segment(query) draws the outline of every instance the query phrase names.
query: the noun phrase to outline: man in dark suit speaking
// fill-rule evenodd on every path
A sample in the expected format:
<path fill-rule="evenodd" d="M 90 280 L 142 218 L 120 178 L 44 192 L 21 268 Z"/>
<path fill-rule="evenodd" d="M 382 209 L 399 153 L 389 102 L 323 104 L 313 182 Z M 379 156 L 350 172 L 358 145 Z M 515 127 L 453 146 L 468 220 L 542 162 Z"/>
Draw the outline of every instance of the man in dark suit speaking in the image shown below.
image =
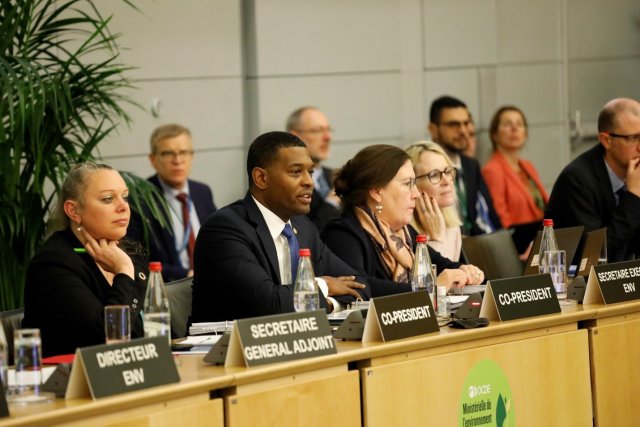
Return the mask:
<path fill-rule="evenodd" d="M 157 173 L 147 179 L 162 193 L 169 208 L 170 215 L 164 218 L 169 227 L 162 227 L 159 219 L 152 214 L 148 207 L 143 207 L 144 213 L 143 217 L 149 227 L 149 260 L 163 262 L 163 277 L 165 281 L 172 281 L 193 275 L 193 251 L 196 237 L 203 222 L 216 210 L 211 189 L 205 184 L 189 179 L 194 154 L 190 132 L 186 127 L 176 124 L 168 124 L 156 128 L 151 135 L 150 142 L 151 153 L 148 158 Z M 128 237 L 144 243 L 141 215 L 132 215 L 131 223 L 128 232 Z"/>
<path fill-rule="evenodd" d="M 545 216 L 554 219 L 554 227 L 564 227 L 584 225 L 587 232 L 607 226 L 607 253 L 609 262 L 634 259 L 640 256 L 640 102 L 630 99 L 614 99 L 605 105 L 598 117 L 598 132 L 599 144 L 579 156 L 565 167 L 554 184 Z"/>
<path fill-rule="evenodd" d="M 247 167 L 249 190 L 244 198 L 219 210 L 207 220 L 201 229 L 196 242 L 192 318 L 194 322 L 229 320 L 294 311 L 293 300 L 293 289 L 295 262 L 290 252 L 290 241 L 296 238 L 299 248 L 309 248 L 316 277 L 320 276 L 321 301 L 326 302 L 328 311 L 337 310 L 357 297 L 369 299 L 369 288 L 358 282 L 363 282 L 350 267 L 334 255 L 320 239 L 316 228 L 305 215 L 309 212 L 313 187 L 312 173 L 314 165 L 304 144 L 297 136 L 284 132 L 270 132 L 257 137 L 249 148 Z"/>

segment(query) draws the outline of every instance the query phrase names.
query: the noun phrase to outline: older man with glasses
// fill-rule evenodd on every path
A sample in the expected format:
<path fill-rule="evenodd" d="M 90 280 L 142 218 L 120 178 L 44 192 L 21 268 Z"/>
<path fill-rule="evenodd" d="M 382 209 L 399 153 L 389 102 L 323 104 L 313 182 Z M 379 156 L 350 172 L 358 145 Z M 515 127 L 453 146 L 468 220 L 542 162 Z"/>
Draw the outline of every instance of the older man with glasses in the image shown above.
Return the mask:
<path fill-rule="evenodd" d="M 155 217 L 148 208 L 144 207 L 145 219 L 150 227 L 149 246 L 150 260 L 163 262 L 163 276 L 165 281 L 172 281 L 193 275 L 193 251 L 197 234 L 204 220 L 216 210 L 211 189 L 206 184 L 189 179 L 194 153 L 189 129 L 178 124 L 168 124 L 156 128 L 151 135 L 149 160 L 157 173 L 147 179 L 157 187 L 164 196 L 166 202 L 169 207 L 170 217 L 164 219 L 169 224 L 168 228 L 161 227 L 159 218 Z M 128 234 L 130 238 L 144 243 L 140 215 L 133 215 Z"/>
<path fill-rule="evenodd" d="M 598 144 L 572 161 L 560 174 L 553 188 L 545 216 L 554 220 L 554 226 L 561 227 L 584 225 L 586 231 L 607 227 L 607 252 L 609 261 L 618 261 L 636 259 L 640 252 L 640 103 L 632 99 L 621 98 L 612 100 L 605 104 L 598 118 Z"/>
<path fill-rule="evenodd" d="M 322 166 L 322 162 L 328 159 L 330 152 L 330 146 L 334 130 L 330 125 L 326 116 L 318 108 L 306 106 L 299 108 L 290 114 L 287 120 L 286 127 L 288 132 L 297 136 L 304 142 L 314 163 L 314 170 L 313 174 L 314 186 L 311 208 L 308 216 L 318 229 L 322 230 L 328 221 L 340 214 L 340 200 L 335 194 L 333 187 L 333 170 L 327 167 Z"/>

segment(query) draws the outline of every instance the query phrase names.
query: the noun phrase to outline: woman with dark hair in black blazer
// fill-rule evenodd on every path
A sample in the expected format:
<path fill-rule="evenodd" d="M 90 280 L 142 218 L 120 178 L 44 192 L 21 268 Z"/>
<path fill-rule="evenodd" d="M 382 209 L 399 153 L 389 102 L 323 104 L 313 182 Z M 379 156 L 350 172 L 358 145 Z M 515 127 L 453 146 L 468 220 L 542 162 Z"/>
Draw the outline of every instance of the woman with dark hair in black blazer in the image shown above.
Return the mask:
<path fill-rule="evenodd" d="M 415 175 L 409 155 L 402 149 L 389 145 L 375 145 L 364 148 L 336 174 L 335 189 L 343 204 L 344 210 L 341 216 L 331 221 L 322 232 L 322 239 L 334 253 L 357 271 L 367 277 L 373 297 L 411 291 L 410 278 L 414 259 L 413 248 L 416 232 L 407 225 L 411 222 L 419 193 L 415 185 Z M 474 266 L 457 263 L 443 257 L 433 249 L 429 248 L 430 256 L 438 271 L 437 283 L 449 287 L 481 283 L 484 278 L 483 272 Z"/>
<path fill-rule="evenodd" d="M 40 328 L 44 356 L 74 353 L 77 347 L 100 344 L 105 342 L 104 321 L 104 309 L 106 305 L 119 304 L 130 305 L 131 337 L 139 337 L 144 335 L 143 325 L 140 317 L 146 284 L 146 261 L 138 254 L 130 255 L 121 239 L 125 236 L 130 217 L 127 186 L 118 172 L 107 165 L 85 163 L 72 168 L 62 186 L 54 219 L 58 228 L 39 249 L 30 262 L 27 273 L 25 292 L 25 315 L 21 326 L 27 328 Z"/>

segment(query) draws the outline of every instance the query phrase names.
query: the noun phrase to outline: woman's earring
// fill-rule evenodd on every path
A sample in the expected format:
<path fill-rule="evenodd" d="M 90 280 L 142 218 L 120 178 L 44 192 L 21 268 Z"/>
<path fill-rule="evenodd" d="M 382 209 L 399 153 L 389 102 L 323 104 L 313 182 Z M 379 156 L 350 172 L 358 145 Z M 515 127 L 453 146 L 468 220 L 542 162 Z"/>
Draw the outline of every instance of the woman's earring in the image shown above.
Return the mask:
<path fill-rule="evenodd" d="M 82 222 L 78 221 L 78 225 L 76 229 L 79 233 L 82 230 L 81 223 Z"/>
<path fill-rule="evenodd" d="M 378 216 L 380 214 L 383 208 L 384 207 L 380 204 L 379 204 L 375 206 L 375 208 L 377 212 Z"/>

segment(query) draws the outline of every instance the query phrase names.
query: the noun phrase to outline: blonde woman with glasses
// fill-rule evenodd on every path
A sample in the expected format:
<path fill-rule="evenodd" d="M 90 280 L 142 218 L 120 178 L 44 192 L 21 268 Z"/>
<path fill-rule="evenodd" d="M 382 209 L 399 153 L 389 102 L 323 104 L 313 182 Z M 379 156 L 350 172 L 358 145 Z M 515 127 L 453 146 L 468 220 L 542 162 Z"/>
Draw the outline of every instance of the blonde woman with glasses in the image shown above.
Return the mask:
<path fill-rule="evenodd" d="M 458 211 L 455 184 L 457 170 L 441 146 L 434 142 L 428 141 L 421 141 L 404 148 L 410 157 L 416 176 L 416 186 L 421 194 L 416 201 L 416 207 L 411 225 L 420 233 L 428 235 L 429 239 L 428 244 L 442 255 L 454 261 L 459 261 L 461 250 L 461 222 Z"/>

